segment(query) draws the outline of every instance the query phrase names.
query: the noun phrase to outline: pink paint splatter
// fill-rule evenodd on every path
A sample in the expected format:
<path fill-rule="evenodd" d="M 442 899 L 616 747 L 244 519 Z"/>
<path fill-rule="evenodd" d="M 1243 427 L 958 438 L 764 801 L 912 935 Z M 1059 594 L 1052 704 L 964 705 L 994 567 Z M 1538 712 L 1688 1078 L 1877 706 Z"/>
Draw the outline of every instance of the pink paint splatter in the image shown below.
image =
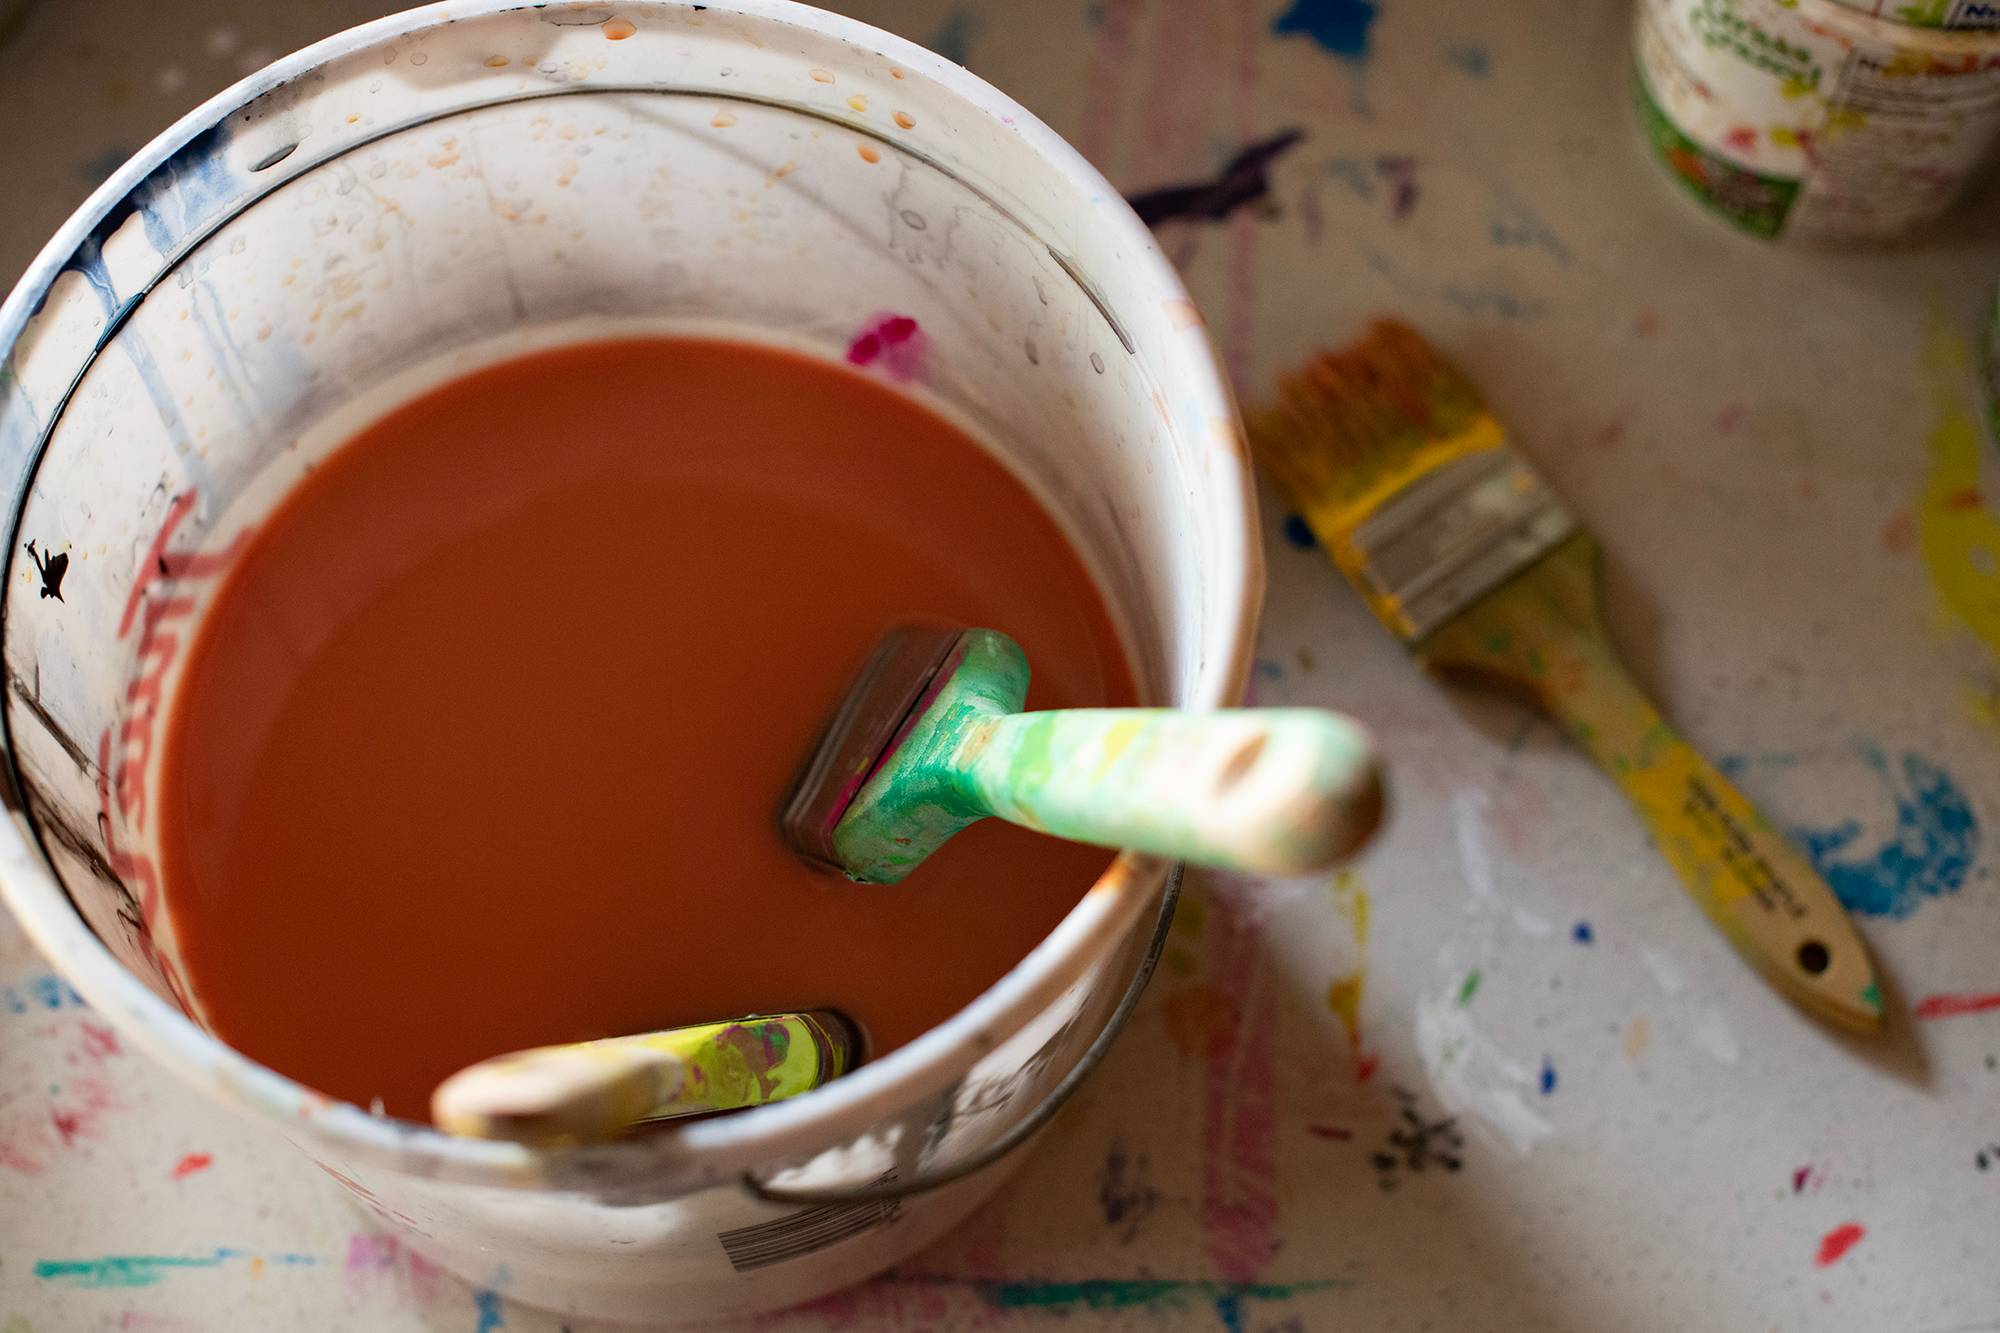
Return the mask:
<path fill-rule="evenodd" d="M 1657 337 L 1662 327 L 1662 320 L 1657 311 L 1649 308 L 1639 313 L 1635 318 L 1633 324 L 1633 332 L 1642 339 L 1651 340 Z"/>
<path fill-rule="evenodd" d="M 1825 1268 L 1841 1260 L 1865 1235 L 1865 1228 L 1858 1223 L 1847 1222 L 1831 1230 L 1821 1238 L 1814 1261 L 1816 1267 Z"/>
<path fill-rule="evenodd" d="M 120 1105 L 111 1083 L 95 1077 L 77 1076 L 69 1079 L 63 1086 L 63 1100 L 49 1102 L 48 1119 L 63 1147 L 73 1147 L 79 1140 L 87 1142 L 101 1138 L 103 1113 Z"/>
<path fill-rule="evenodd" d="M 849 344 L 846 354 L 847 361 L 857 366 L 878 366 L 894 379 L 905 383 L 921 375 L 927 349 L 927 341 L 914 318 L 905 315 L 879 314 L 870 319 Z"/>
<path fill-rule="evenodd" d="M 447 1274 L 443 1267 L 429 1260 L 414 1250 L 408 1250 L 406 1257 L 410 1281 L 409 1288 L 412 1295 L 418 1302 L 431 1302 L 437 1300 L 447 1281 Z"/>
<path fill-rule="evenodd" d="M 1343 1142 L 1350 1141 L 1353 1137 L 1353 1132 L 1349 1129 L 1335 1126 L 1314 1124 L 1307 1126 L 1307 1132 L 1317 1137 L 1334 1141 Z"/>
<path fill-rule="evenodd" d="M 1739 429 L 1748 416 L 1748 409 L 1746 405 L 1739 402 L 1726 405 L 1718 414 L 1714 421 L 1714 427 L 1719 433 L 1730 434 Z"/>
<path fill-rule="evenodd" d="M 1731 129 L 1724 137 L 1724 142 L 1731 147 L 1746 153 L 1753 151 L 1757 143 L 1757 132 L 1753 127 L 1739 125 Z"/>
<path fill-rule="evenodd" d="M 1627 430 L 1627 421 L 1621 417 L 1607 423 L 1596 431 L 1591 440 L 1591 447 L 1601 451 L 1609 451 L 1618 447 L 1624 440 Z"/>
<path fill-rule="evenodd" d="M 80 1025 L 83 1036 L 83 1053 L 92 1060 L 100 1062 L 123 1053 L 115 1030 L 83 1019 Z"/>
<path fill-rule="evenodd" d="M 351 1236 L 345 1269 L 350 1286 L 370 1286 L 395 1269 L 401 1246 L 397 1236 L 381 1233 L 356 1233 Z"/>
<path fill-rule="evenodd" d="M 174 1179 L 183 1179 L 207 1169 L 212 1165 L 213 1159 L 210 1154 L 203 1152 L 192 1152 L 183 1156 L 173 1168 L 171 1174 Z"/>
<path fill-rule="evenodd" d="M 2000 1008 L 2000 993 L 1981 994 L 1940 994 L 1927 997 L 1919 1001 L 1911 1010 L 1916 1018 L 1926 1020 L 1974 1014 Z"/>
<path fill-rule="evenodd" d="M 1201 1213 L 1206 1253 L 1217 1275 L 1230 1282 L 1257 1280 L 1277 1254 L 1279 1209 L 1276 1188 L 1278 990 L 1263 974 L 1263 952 L 1257 914 L 1268 897 L 1259 885 L 1218 875 L 1210 877 L 1211 897 L 1204 950 L 1213 987 L 1234 1002 L 1239 1020 L 1233 1027 L 1214 1033 L 1205 1055 L 1204 1138 L 1209 1147 L 1203 1162 Z"/>
<path fill-rule="evenodd" d="M 12 1136 L 0 1138 L 0 1166 L 24 1175 L 37 1175 L 43 1170 L 43 1164 L 39 1157 L 30 1151 Z"/>
<path fill-rule="evenodd" d="M 1810 1163 L 1796 1168 L 1792 1175 L 1792 1188 L 1795 1195 L 1803 1192 L 1809 1184 L 1818 1185 L 1814 1177 L 1814 1169 Z"/>

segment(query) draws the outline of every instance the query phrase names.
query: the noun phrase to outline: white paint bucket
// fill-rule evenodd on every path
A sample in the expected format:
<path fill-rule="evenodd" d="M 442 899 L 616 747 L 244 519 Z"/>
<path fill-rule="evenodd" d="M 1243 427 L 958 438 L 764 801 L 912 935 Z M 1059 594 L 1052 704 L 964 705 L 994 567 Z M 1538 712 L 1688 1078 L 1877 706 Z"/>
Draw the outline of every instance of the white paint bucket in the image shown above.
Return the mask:
<path fill-rule="evenodd" d="M 1689 192 L 1712 211 L 1755 235 L 1788 241 L 1842 243 L 1891 241 L 1913 234 L 1948 211 L 2000 148 L 2000 32 L 1924 28 L 1873 17 L 1831 0 L 1640 0 L 1636 29 L 1640 112 L 1655 154 Z"/>
<path fill-rule="evenodd" d="M 538 341 L 645 323 L 714 326 L 839 353 L 883 311 L 913 318 L 929 346 L 919 388 L 1002 449 L 1096 568 L 1150 698 L 1196 708 L 1232 702 L 1242 684 L 1261 584 L 1252 484 L 1229 392 L 1179 280 L 1114 190 L 1029 113 L 961 69 L 890 35 L 782 0 L 531 7 L 477 0 L 385 18 L 282 61 L 193 113 L 113 176 L 48 246 L 0 312 L 0 470 L 15 490 L 0 638 L 7 669 L 6 754 L 21 805 L 0 829 L 0 885 L 23 925 L 62 973 L 142 1050 L 231 1108 L 277 1127 L 358 1197 L 460 1275 L 564 1312 L 630 1320 L 707 1319 L 805 1300 L 884 1267 L 936 1237 L 985 1197 L 1097 1055 L 1142 985 L 1167 906 L 1167 866 L 1125 855 L 1027 959 L 965 1010 L 916 1042 L 803 1099 L 565 1155 L 449 1138 L 330 1101 L 213 1041 L 179 1007 L 175 941 L 154 870 L 157 700 L 252 502 L 289 450 L 471 363 Z"/>

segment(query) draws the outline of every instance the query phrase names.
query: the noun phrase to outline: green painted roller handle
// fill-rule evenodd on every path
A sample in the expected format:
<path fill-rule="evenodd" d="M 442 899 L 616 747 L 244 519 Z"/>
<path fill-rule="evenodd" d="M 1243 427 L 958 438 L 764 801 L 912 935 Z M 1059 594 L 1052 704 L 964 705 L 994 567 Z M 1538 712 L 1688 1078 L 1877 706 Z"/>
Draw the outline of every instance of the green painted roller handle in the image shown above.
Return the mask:
<path fill-rule="evenodd" d="M 1384 798 L 1376 752 L 1365 729 L 1342 714 L 1310 709 L 1225 710 L 1203 713 L 1129 708 L 1022 713 L 1030 672 L 1020 646 L 997 630 L 965 630 L 921 709 L 846 809 L 832 833 L 834 859 L 853 880 L 897 883 L 957 832 L 989 814 L 1061 838 L 1252 873 L 1291 874 L 1320 870 L 1355 852 L 1379 823 Z"/>
<path fill-rule="evenodd" d="M 1251 873 L 1292 874 L 1323 869 L 1355 851 L 1379 822 L 1383 795 L 1373 745 L 1360 725 L 1336 713 L 1309 709 L 1253 709 L 1205 713 L 1104 709 L 1014 714 L 980 721 L 970 728 L 958 752 L 960 789 L 974 807 L 1025 827 L 1074 840 Z"/>

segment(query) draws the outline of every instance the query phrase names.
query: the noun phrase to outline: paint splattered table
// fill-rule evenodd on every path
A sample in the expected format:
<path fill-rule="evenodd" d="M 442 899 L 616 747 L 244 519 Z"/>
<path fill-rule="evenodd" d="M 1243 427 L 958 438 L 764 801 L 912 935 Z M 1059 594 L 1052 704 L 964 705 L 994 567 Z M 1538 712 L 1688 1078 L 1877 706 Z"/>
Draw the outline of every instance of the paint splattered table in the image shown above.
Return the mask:
<path fill-rule="evenodd" d="M 770 1327 L 882 1329 L 1072 1325 L 1135 1328 L 2000 1329 L 2000 847 L 2000 456 L 1978 437 L 1969 360 L 1974 323 L 2000 265 L 1994 196 L 1917 251 L 1837 257 L 1769 251 L 1694 213 L 1645 157 L 1631 123 L 1624 14 L 1552 0 L 1475 7 L 1434 0 L 1083 0 L 1007 5 L 873 2 L 850 7 L 948 53 L 1021 96 L 1148 205 L 1249 398 L 1279 370 L 1380 308 L 1401 311 L 1461 356 L 1606 548 L 1613 632 L 1680 721 L 1802 843 L 1855 910 L 1895 992 L 1893 1028 L 1873 1044 L 1834 1037 L 1777 1002 L 1698 917 L 1611 788 L 1545 724 L 1511 704 L 1421 680 L 1275 505 L 1267 518 L 1272 587 L 1255 688 L 1261 701 L 1342 705 L 1377 725 L 1398 769 L 1394 825 L 1363 865 L 1334 882 L 1196 884 L 1145 1007 L 1040 1153 L 992 1206 L 905 1269 Z M 0 931 L 0 1329 L 551 1330 L 552 1320 L 447 1278 L 374 1229 L 281 1142 L 218 1114 L 126 1052 L 9 928 Z M 80 11 L 43 2 L 0 55 L 4 120 L 66 129 L 9 139 L 0 267 L 14 272 L 96 178 L 157 127 L 246 66 L 376 12 L 366 3 L 102 3 Z"/>

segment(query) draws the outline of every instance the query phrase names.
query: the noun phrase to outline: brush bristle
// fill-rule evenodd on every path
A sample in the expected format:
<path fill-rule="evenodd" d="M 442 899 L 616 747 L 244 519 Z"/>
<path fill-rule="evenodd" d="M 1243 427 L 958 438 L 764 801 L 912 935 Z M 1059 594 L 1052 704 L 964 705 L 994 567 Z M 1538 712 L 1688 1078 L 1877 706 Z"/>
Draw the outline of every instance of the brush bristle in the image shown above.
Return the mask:
<path fill-rule="evenodd" d="M 1277 404 L 1249 416 L 1249 433 L 1256 459 L 1268 468 L 1308 518 L 1377 490 L 1385 480 L 1411 471 L 1425 451 L 1465 436 L 1487 413 L 1477 387 L 1415 330 L 1397 321 L 1375 322 L 1363 337 L 1343 350 L 1322 354 L 1280 383 Z"/>

